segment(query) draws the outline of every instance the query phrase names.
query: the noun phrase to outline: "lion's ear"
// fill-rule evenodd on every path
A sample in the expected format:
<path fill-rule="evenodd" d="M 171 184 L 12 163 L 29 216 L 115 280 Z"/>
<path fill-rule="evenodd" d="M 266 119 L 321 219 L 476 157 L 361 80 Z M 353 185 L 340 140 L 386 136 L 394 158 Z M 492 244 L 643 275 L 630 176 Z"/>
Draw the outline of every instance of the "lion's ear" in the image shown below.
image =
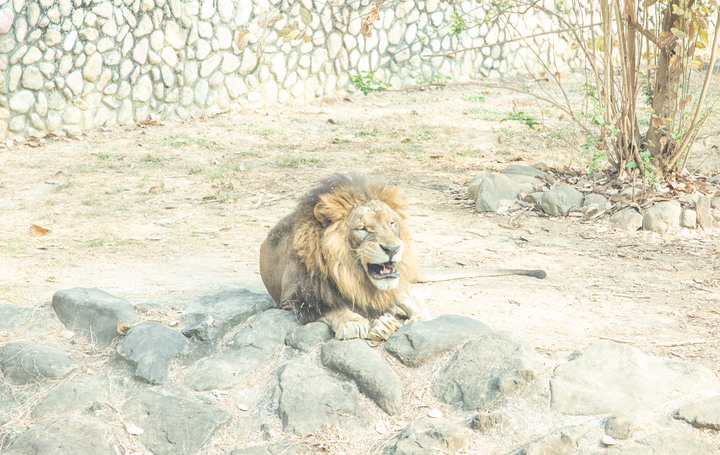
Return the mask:
<path fill-rule="evenodd" d="M 389 206 L 403 218 L 407 218 L 407 213 L 408 203 L 404 192 L 399 186 L 389 186 L 384 188 L 379 198 Z"/>
<path fill-rule="evenodd" d="M 341 221 L 342 219 L 346 218 L 352 208 L 352 204 L 344 198 L 339 197 L 335 197 L 332 195 L 324 195 L 320 198 L 321 200 L 314 206 L 314 214 L 316 218 L 323 226 L 327 226 L 335 222 Z"/>

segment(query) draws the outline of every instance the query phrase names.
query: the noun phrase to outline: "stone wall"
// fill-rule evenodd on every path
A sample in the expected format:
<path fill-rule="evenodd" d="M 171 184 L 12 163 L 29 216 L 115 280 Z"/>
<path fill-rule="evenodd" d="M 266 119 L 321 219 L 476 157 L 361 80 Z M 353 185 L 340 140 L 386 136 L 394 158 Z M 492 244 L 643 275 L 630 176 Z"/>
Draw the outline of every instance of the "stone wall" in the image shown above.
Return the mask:
<path fill-rule="evenodd" d="M 510 36 L 548 30 L 551 25 L 535 16 L 519 17 L 512 27 L 484 24 L 453 33 L 448 26 L 455 15 L 467 12 L 481 18 L 485 13 L 474 0 L 447 2 L 437 0 L 384 2 L 377 20 L 363 33 L 363 19 L 373 10 L 369 0 L 328 2 L 267 0 L 0 0 L 0 138 L 3 142 L 43 136 L 49 133 L 70 135 L 101 126 L 129 123 L 154 118 L 182 117 L 246 106 L 306 101 L 341 96 L 354 90 L 350 78 L 361 71 L 376 70 L 375 79 L 391 82 L 393 88 L 435 80 L 461 81 L 473 78 L 540 70 L 536 56 L 517 41 L 448 57 L 423 56 L 503 41 Z M 555 52 L 567 61 L 570 47 L 556 34 L 538 44 L 543 59 L 553 62 Z"/>

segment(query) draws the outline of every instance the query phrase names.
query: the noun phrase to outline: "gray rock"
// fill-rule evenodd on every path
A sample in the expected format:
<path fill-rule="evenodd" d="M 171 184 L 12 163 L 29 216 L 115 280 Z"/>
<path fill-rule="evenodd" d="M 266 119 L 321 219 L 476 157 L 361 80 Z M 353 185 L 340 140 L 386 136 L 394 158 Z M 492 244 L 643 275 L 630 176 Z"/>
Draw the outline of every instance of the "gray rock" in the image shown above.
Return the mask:
<path fill-rule="evenodd" d="M 720 396 L 717 396 L 694 402 L 681 407 L 676 413 L 674 417 L 677 419 L 683 420 L 698 428 L 709 428 L 715 430 L 720 430 Z"/>
<path fill-rule="evenodd" d="M 480 185 L 482 181 L 488 174 L 483 172 L 475 175 L 470 182 L 468 186 L 468 195 L 469 199 L 473 200 L 477 200 L 477 193 Z"/>
<path fill-rule="evenodd" d="M 540 191 L 539 191 L 528 194 L 522 199 L 526 202 L 530 202 L 534 204 L 539 204 L 541 203 L 544 192 Z"/>
<path fill-rule="evenodd" d="M 331 340 L 322 347 L 322 363 L 332 370 L 351 378 L 356 384 L 359 390 L 370 398 L 382 409 L 391 416 L 402 412 L 402 387 L 399 378 L 378 354 L 363 340 L 354 339 L 345 341 Z"/>
<path fill-rule="evenodd" d="M 668 430 L 653 434 L 638 441 L 640 444 L 652 447 L 654 455 L 676 455 L 680 454 L 687 455 L 709 455 L 714 452 L 714 447 L 705 442 L 698 439 L 692 434 L 683 430 L 677 429 Z"/>
<path fill-rule="evenodd" d="M 487 325 L 475 319 L 457 315 L 442 315 L 435 319 L 407 324 L 392 334 L 385 344 L 385 349 L 407 366 L 417 367 L 438 356 L 455 348 L 462 343 L 491 331 Z"/>
<path fill-rule="evenodd" d="M 117 455 L 114 448 L 122 444 L 115 437 L 113 427 L 105 423 L 88 416 L 70 414 L 51 421 L 41 423 L 20 434 L 14 442 L 1 453 L 5 455 Z"/>
<path fill-rule="evenodd" d="M 265 351 L 252 347 L 247 347 L 236 350 L 227 350 L 223 353 L 201 361 L 191 373 L 186 376 L 185 381 L 186 385 L 196 391 L 203 391 L 215 389 L 228 389 L 247 381 L 251 377 L 262 367 L 268 355 Z"/>
<path fill-rule="evenodd" d="M 612 416 L 607 419 L 604 429 L 606 434 L 616 439 L 624 440 L 629 438 L 631 436 L 632 432 L 637 426 L 636 420 L 634 417 L 625 415 L 620 415 L 616 416 Z"/>
<path fill-rule="evenodd" d="M 477 191 L 475 199 L 477 211 L 481 212 L 496 211 L 500 200 L 512 200 L 517 198 L 521 192 L 530 193 L 534 191 L 533 185 L 527 184 L 521 184 L 514 181 L 505 175 L 496 173 L 485 176 L 477 187 Z"/>
<path fill-rule="evenodd" d="M 184 335 L 157 322 L 145 321 L 131 328 L 124 339 L 117 345 L 117 354 L 136 365 L 135 375 L 146 382 L 153 384 L 162 384 L 165 379 L 170 361 L 173 357 L 186 349 L 188 341 Z"/>
<path fill-rule="evenodd" d="M 502 428 L 507 422 L 507 418 L 503 415 L 499 413 L 493 413 L 483 412 L 474 416 L 470 423 L 471 428 L 477 431 L 486 432 L 494 428 Z"/>
<path fill-rule="evenodd" d="M 274 307 L 272 300 L 267 294 L 259 294 L 243 289 L 238 289 L 223 292 L 205 297 L 188 306 L 180 324 L 181 331 L 184 335 L 203 341 L 215 342 L 224 336 L 228 331 L 247 320 L 250 316 Z"/>
<path fill-rule="evenodd" d="M 131 324 L 135 321 L 136 316 L 132 306 L 127 300 L 114 296 L 96 288 L 73 288 L 65 290 L 57 291 L 52 297 L 52 305 L 59 319 L 65 326 L 91 341 L 103 346 L 109 345 L 119 334 L 117 329 L 120 322 Z"/>
<path fill-rule="evenodd" d="M 502 173 L 513 181 L 522 185 L 529 185 L 532 187 L 532 191 L 536 191 L 542 185 L 542 181 L 541 181 L 534 177 L 526 175 L 520 174 L 510 174 Z"/>
<path fill-rule="evenodd" d="M 267 445 L 242 448 L 235 449 L 230 452 L 230 455 L 304 455 L 318 453 L 303 443 L 287 441 Z"/>
<path fill-rule="evenodd" d="M 593 455 L 705 455 L 709 455 L 713 453 L 713 447 L 705 442 L 694 437 L 693 435 L 681 430 L 674 429 L 656 433 L 632 443 L 597 452 Z"/>
<path fill-rule="evenodd" d="M 578 444 L 581 439 L 589 432 L 589 428 L 581 426 L 570 426 L 558 430 L 552 433 L 536 439 L 516 450 L 511 452 L 512 455 L 541 455 L 545 454 L 552 455 L 571 455 L 577 453 Z"/>
<path fill-rule="evenodd" d="M 329 425 L 334 425 L 350 433 L 357 433 L 373 424 L 373 418 L 368 409 L 359 402 L 359 394 L 354 384 L 333 378 L 323 371 L 295 360 L 286 364 L 279 373 L 279 382 L 280 392 L 278 412 L 282 420 L 284 431 L 299 434 L 307 434 Z"/>
<path fill-rule="evenodd" d="M 596 193 L 590 193 L 586 194 L 583 202 L 583 206 L 590 206 L 594 204 L 601 209 L 604 209 L 608 201 L 604 196 Z"/>
<path fill-rule="evenodd" d="M 278 309 L 269 309 L 251 318 L 246 325 L 232 338 L 228 344 L 229 347 L 237 349 L 247 347 L 253 347 L 265 351 L 271 351 L 280 346 L 284 345 L 287 335 L 290 331 L 299 327 L 299 325 L 294 314 L 289 311 Z"/>
<path fill-rule="evenodd" d="M 509 165 L 502 170 L 502 174 L 508 174 L 521 175 L 533 177 L 544 178 L 547 174 L 546 172 L 539 170 L 536 167 L 514 164 Z"/>
<path fill-rule="evenodd" d="M 544 362 L 529 344 L 515 335 L 508 332 L 488 332 L 468 342 L 458 350 L 450 361 L 436 376 L 432 384 L 432 392 L 442 402 L 468 410 L 479 410 L 487 408 L 503 397 L 509 395 L 533 381 L 544 367 Z"/>
<path fill-rule="evenodd" d="M 256 373 L 276 350 L 284 345 L 288 333 L 299 327 L 294 314 L 288 311 L 279 309 L 270 309 L 252 317 L 249 321 L 228 343 L 228 349 L 222 353 L 201 361 L 192 373 L 185 378 L 185 384 L 195 390 L 228 389 L 246 381 Z"/>
<path fill-rule="evenodd" d="M 334 338 L 334 334 L 328 325 L 323 322 L 314 322 L 298 327 L 288 333 L 287 339 L 287 343 L 294 348 L 304 352 L 309 352 L 315 347 L 328 341 Z"/>
<path fill-rule="evenodd" d="M 15 384 L 26 384 L 40 381 L 44 379 L 62 379 L 81 366 L 81 362 L 74 361 L 55 348 L 22 342 L 15 342 L 4 345 L 0 350 L 0 367 L 6 380 Z"/>
<path fill-rule="evenodd" d="M 698 223 L 701 228 L 706 231 L 711 231 L 713 228 L 713 218 L 710 209 L 711 209 L 711 205 L 709 197 L 704 195 L 700 195 L 696 204 L 696 208 L 697 218 Z"/>
<path fill-rule="evenodd" d="M 681 211 L 681 207 L 680 202 L 673 200 L 655 203 L 644 212 L 642 226 L 644 230 L 649 230 L 663 234 L 670 228 L 679 226 Z"/>
<path fill-rule="evenodd" d="M 610 221 L 617 226 L 622 229 L 630 231 L 636 231 L 642 227 L 643 217 L 637 210 L 631 207 L 627 207 L 615 213 L 611 216 Z"/>
<path fill-rule="evenodd" d="M 711 198 L 711 208 L 716 209 L 720 209 L 720 197 L 715 197 Z"/>
<path fill-rule="evenodd" d="M 680 221 L 680 226 L 687 228 L 695 228 L 697 225 L 697 213 L 693 210 L 689 209 L 681 210 Z"/>
<path fill-rule="evenodd" d="M 446 454 L 453 454 L 460 453 L 468 444 L 470 440 L 470 434 L 467 429 L 457 424 L 443 420 L 429 419 L 424 419 L 410 425 L 403 430 L 388 444 L 382 453 L 390 455 L 435 455 L 439 453 Z"/>
<path fill-rule="evenodd" d="M 32 308 L 9 304 L 0 304 L 0 329 L 7 330 L 13 329 L 29 320 L 33 312 Z"/>
<path fill-rule="evenodd" d="M 703 367 L 683 362 L 661 359 L 649 356 L 630 346 L 608 341 L 600 341 L 590 346 L 566 363 L 558 366 L 550 382 L 552 395 L 551 404 L 552 408 L 562 413 L 576 415 L 587 415 L 609 413 L 618 413 L 623 414 L 656 409 L 674 400 L 697 392 L 710 393 L 720 391 L 720 382 L 711 371 Z"/>
<path fill-rule="evenodd" d="M 71 413 L 88 409 L 93 403 L 104 399 L 104 388 L 98 383 L 91 383 L 84 381 L 75 381 L 64 384 L 62 384 L 50 391 L 45 398 L 32 409 L 31 416 L 36 419 L 41 420 L 58 417 L 64 414 Z"/>
<path fill-rule="evenodd" d="M 136 425 L 144 431 L 139 437 L 145 446 L 155 455 L 186 455 L 194 454 L 213 433 L 230 419 L 230 414 L 221 409 L 176 397 L 163 395 L 150 391 L 146 391 L 126 401 L 122 408 L 127 421 Z"/>
<path fill-rule="evenodd" d="M 541 203 L 542 210 L 547 214 L 553 216 L 566 216 L 572 208 L 581 207 L 584 199 L 582 193 L 567 183 L 562 183 L 544 193 Z"/>

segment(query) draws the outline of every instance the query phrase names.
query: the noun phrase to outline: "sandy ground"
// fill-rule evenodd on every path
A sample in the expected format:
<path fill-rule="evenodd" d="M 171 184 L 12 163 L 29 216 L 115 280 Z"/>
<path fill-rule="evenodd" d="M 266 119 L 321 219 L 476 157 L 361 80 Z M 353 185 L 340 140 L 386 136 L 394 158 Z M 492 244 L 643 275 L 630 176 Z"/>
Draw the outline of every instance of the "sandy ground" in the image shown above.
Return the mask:
<path fill-rule="evenodd" d="M 497 89 L 448 87 L 444 90 L 385 93 L 308 105 L 228 112 L 201 118 L 108 128 L 75 138 L 51 138 L 0 149 L 0 303 L 32 305 L 50 300 L 55 291 L 71 287 L 98 287 L 134 302 L 151 301 L 178 306 L 219 290 L 240 287 L 264 291 L 258 272 L 258 248 L 272 225 L 293 207 L 297 198 L 319 179 L 336 171 L 359 170 L 403 186 L 409 196 L 415 241 L 423 266 L 438 268 L 477 267 L 544 268 L 549 278 L 502 277 L 416 285 L 412 293 L 434 315 L 453 313 L 475 316 L 494 328 L 516 331 L 544 354 L 559 357 L 604 338 L 630 344 L 654 355 L 697 362 L 720 374 L 720 297 L 718 249 L 719 231 L 680 230 L 665 234 L 617 231 L 604 217 L 591 222 L 543 217 L 531 212 L 514 217 L 476 213 L 466 198 L 467 182 L 478 172 L 501 169 L 509 163 L 532 164 L 541 161 L 550 166 L 586 169 L 589 159 L 567 145 L 581 142 L 573 127 L 530 98 Z M 718 139 L 711 127 L 691 165 L 710 174 L 718 172 Z M 515 108 L 545 120 L 555 135 L 511 121 L 500 122 Z M 50 230 L 43 235 L 31 229 L 32 224 Z"/>

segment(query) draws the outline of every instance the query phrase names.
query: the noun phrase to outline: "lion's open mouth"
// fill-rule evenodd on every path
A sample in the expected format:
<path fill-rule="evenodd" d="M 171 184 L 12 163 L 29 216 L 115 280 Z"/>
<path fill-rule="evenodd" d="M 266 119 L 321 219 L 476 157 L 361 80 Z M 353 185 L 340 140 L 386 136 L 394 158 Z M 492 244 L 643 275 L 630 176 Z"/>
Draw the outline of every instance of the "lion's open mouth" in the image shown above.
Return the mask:
<path fill-rule="evenodd" d="M 376 264 L 368 263 L 367 266 L 367 271 L 369 276 L 374 279 L 384 279 L 397 278 L 399 275 L 399 273 L 395 262 L 387 262 L 385 263 L 380 263 Z"/>

